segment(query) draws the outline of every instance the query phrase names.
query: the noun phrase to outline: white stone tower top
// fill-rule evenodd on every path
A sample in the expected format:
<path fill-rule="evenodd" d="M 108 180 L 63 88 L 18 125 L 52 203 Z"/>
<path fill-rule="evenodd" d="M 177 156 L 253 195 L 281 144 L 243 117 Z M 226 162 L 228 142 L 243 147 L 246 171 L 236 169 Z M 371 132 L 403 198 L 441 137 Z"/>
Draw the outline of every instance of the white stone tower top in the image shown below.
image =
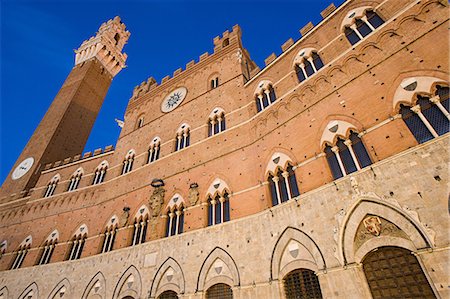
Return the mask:
<path fill-rule="evenodd" d="M 127 58 L 127 54 L 122 52 L 122 50 L 129 38 L 130 32 L 126 30 L 125 24 L 121 22 L 120 17 L 116 16 L 115 18 L 104 23 L 100 27 L 95 37 L 91 37 L 89 40 L 85 40 L 77 50 L 75 50 L 76 55 L 75 58 L 75 65 L 82 63 L 95 57 L 99 60 L 108 72 L 109 72 L 113 78 L 121 69 L 125 67 L 125 62 Z"/>

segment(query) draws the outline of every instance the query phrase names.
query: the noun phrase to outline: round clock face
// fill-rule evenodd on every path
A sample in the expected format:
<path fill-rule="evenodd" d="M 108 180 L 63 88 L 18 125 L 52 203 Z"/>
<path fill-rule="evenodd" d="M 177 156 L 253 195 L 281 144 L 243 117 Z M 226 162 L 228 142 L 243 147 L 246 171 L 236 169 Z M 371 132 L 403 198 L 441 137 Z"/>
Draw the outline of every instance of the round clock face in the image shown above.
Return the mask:
<path fill-rule="evenodd" d="M 34 158 L 30 157 L 24 160 L 16 167 L 11 176 L 13 180 L 16 180 L 20 178 L 28 172 L 31 168 L 34 163 Z"/>
<path fill-rule="evenodd" d="M 163 101 L 161 105 L 161 110 L 166 113 L 171 111 L 175 109 L 182 102 L 186 96 L 188 90 L 184 87 L 180 87 L 170 93 Z"/>

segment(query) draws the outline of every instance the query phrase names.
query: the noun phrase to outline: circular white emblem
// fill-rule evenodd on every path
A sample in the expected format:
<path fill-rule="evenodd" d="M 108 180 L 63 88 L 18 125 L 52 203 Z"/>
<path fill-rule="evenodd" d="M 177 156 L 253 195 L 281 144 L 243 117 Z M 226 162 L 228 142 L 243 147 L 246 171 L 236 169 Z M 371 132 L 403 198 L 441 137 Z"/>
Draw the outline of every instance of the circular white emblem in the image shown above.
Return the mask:
<path fill-rule="evenodd" d="M 13 180 L 16 180 L 20 178 L 28 172 L 31 168 L 34 163 L 34 158 L 30 157 L 22 161 L 15 169 L 11 176 Z"/>
<path fill-rule="evenodd" d="M 184 87 L 180 87 L 170 93 L 163 101 L 161 105 L 161 110 L 166 113 L 171 111 L 175 109 L 184 99 L 185 98 L 187 93 L 187 89 Z"/>

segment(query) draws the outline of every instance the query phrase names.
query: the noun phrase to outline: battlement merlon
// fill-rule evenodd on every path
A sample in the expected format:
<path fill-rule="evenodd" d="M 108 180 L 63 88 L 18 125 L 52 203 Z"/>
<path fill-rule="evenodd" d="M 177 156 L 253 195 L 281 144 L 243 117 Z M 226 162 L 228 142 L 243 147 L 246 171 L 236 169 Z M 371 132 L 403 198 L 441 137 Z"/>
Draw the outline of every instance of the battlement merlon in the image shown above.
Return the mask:
<path fill-rule="evenodd" d="M 104 23 L 100 27 L 95 37 L 91 37 L 89 40 L 85 40 L 77 50 L 75 50 L 75 65 L 80 64 L 94 57 L 96 57 L 105 68 L 111 75 L 113 77 L 119 73 L 125 66 L 125 62 L 127 58 L 127 54 L 122 52 L 123 47 L 127 42 L 131 33 L 126 30 L 125 24 L 121 22 L 120 17 L 116 16 L 115 18 Z"/>

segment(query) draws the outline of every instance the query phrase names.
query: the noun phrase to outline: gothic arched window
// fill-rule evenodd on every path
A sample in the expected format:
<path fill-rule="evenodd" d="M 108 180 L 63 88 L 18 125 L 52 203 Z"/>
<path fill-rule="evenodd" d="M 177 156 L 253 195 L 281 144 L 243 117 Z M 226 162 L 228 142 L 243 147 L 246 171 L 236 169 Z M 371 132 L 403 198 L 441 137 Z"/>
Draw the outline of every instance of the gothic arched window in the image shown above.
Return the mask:
<path fill-rule="evenodd" d="M 73 173 L 70 179 L 67 191 L 69 191 L 69 192 L 77 189 L 78 187 L 83 174 L 83 169 L 80 167 Z"/>
<path fill-rule="evenodd" d="M 133 236 L 131 245 L 133 246 L 136 245 L 144 243 L 146 239 L 147 230 L 148 226 L 149 218 L 149 214 L 148 210 L 146 206 L 142 206 L 138 211 L 136 214 L 133 225 Z"/>
<path fill-rule="evenodd" d="M 288 164 L 285 170 L 278 166 L 274 173 L 269 173 L 268 179 L 272 201 L 272 205 L 274 206 L 282 203 L 300 195 L 295 174 L 294 167 L 290 164 Z"/>
<path fill-rule="evenodd" d="M 166 236 L 168 237 L 180 234 L 183 232 L 184 220 L 184 206 L 180 206 L 175 208 L 175 209 L 171 211 L 169 210 L 167 213 L 167 217 Z"/>
<path fill-rule="evenodd" d="M 214 196 L 208 196 L 208 226 L 209 226 L 226 222 L 230 220 L 230 215 L 229 194 L 225 190 L 222 194 L 217 194 Z"/>
<path fill-rule="evenodd" d="M 159 137 L 155 137 L 150 145 L 148 152 L 148 156 L 147 163 L 151 163 L 159 159 L 160 153 L 160 148 L 161 140 Z"/>
<path fill-rule="evenodd" d="M 269 81 L 266 80 L 259 83 L 256 91 L 255 92 L 255 100 L 257 108 L 257 112 L 259 112 L 263 110 L 272 104 L 277 100 L 275 91 L 273 87 L 273 84 Z"/>
<path fill-rule="evenodd" d="M 226 129 L 225 114 L 222 108 L 215 108 L 211 114 L 210 115 L 208 121 L 208 136 L 212 136 L 222 132 Z"/>
<path fill-rule="evenodd" d="M 371 9 L 364 8 L 360 8 L 354 10 L 350 12 L 344 22 L 344 32 L 349 42 L 353 45 L 361 40 L 372 32 L 377 28 L 383 24 L 384 22 L 378 14 Z"/>
<path fill-rule="evenodd" d="M 54 230 L 48 237 L 44 243 L 41 250 L 39 259 L 38 260 L 38 265 L 48 264 L 50 260 L 54 250 L 57 244 L 57 239 L 59 238 L 59 234 L 57 230 Z"/>
<path fill-rule="evenodd" d="M 177 131 L 176 141 L 175 146 L 175 151 L 177 151 L 187 147 L 190 145 L 190 127 L 186 124 L 182 124 L 178 130 Z"/>
<path fill-rule="evenodd" d="M 320 70 L 324 65 L 322 60 L 315 49 L 311 48 L 307 48 L 299 51 L 294 61 L 295 68 L 299 82 L 301 82 L 305 80 Z"/>
<path fill-rule="evenodd" d="M 93 185 L 99 184 L 103 182 L 107 171 L 108 165 L 109 164 L 105 161 L 103 161 L 96 169 L 95 173 L 94 174 L 94 178 L 92 184 Z"/>
<path fill-rule="evenodd" d="M 322 295 L 320 286 L 319 281 L 316 274 L 312 270 L 306 269 L 297 269 L 290 272 L 285 276 L 283 280 L 284 290 L 286 298 L 300 298 L 317 299 L 321 299 Z"/>
<path fill-rule="evenodd" d="M 122 175 L 127 173 L 131 171 L 132 169 L 135 155 L 135 151 L 133 150 L 129 150 L 123 162 L 122 172 L 121 173 Z"/>
<path fill-rule="evenodd" d="M 47 185 L 47 187 L 45 193 L 44 192 L 44 197 L 48 197 L 53 196 L 58 183 L 60 179 L 60 175 L 58 174 L 54 176 Z"/>
<path fill-rule="evenodd" d="M 118 230 L 118 217 L 114 215 L 115 216 L 112 216 L 107 225 L 104 231 L 104 237 L 103 242 L 102 249 L 101 253 L 110 252 L 113 248 L 115 240 Z"/>
<path fill-rule="evenodd" d="M 80 258 L 82 254 L 82 252 L 84 248 L 85 242 L 87 238 L 87 228 L 84 224 L 79 227 L 77 231 L 74 235 L 71 240 L 71 247 L 69 253 L 68 260 L 76 260 Z"/>
<path fill-rule="evenodd" d="M 29 249 L 31 248 L 32 238 L 31 236 L 26 237 L 19 246 L 16 252 L 15 257 L 11 266 L 10 269 L 16 269 L 20 268 L 26 256 Z"/>

